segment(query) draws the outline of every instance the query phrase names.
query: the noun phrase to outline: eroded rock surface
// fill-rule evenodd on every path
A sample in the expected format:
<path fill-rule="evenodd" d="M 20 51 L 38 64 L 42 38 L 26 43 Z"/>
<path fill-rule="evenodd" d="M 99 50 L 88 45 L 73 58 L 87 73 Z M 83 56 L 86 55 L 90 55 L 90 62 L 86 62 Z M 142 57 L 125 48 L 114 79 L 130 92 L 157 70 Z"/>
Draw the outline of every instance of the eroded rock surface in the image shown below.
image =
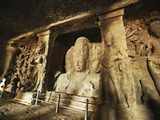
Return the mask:
<path fill-rule="evenodd" d="M 89 43 L 88 39 L 84 37 L 79 37 L 76 41 L 74 46 L 69 49 L 66 55 L 66 73 L 60 75 L 57 80 L 54 87 L 55 91 L 56 92 L 60 94 L 68 94 L 71 96 L 79 96 L 80 98 L 78 99 L 88 99 L 90 104 L 92 98 L 96 100 L 97 102 L 102 100 L 102 84 L 100 67 L 101 69 L 100 61 L 102 56 L 103 50 L 101 49 L 101 45 L 100 43 L 94 44 Z M 85 104 L 87 104 L 88 103 L 81 104 L 83 103 L 78 102 L 76 106 L 75 102 L 76 102 L 74 98 L 68 99 L 70 101 L 67 106 L 76 109 L 77 106 L 77 110 L 80 109 L 85 110 Z M 96 112 L 99 103 L 91 103 L 91 107 L 89 104 L 89 111 L 92 112 Z M 61 105 L 65 106 L 65 102 Z M 93 116 L 95 116 L 96 117 L 97 116 L 93 114 Z M 82 119 L 84 116 L 83 114 Z M 82 104 L 81 106 L 79 105 Z M 67 101 L 67 97 L 66 100 Z"/>

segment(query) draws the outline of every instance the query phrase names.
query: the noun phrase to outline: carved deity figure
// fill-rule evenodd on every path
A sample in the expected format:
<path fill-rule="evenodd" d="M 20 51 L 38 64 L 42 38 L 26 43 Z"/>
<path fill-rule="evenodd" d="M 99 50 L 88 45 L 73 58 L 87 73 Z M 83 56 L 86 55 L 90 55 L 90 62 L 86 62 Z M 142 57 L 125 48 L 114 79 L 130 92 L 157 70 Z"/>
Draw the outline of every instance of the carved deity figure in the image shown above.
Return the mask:
<path fill-rule="evenodd" d="M 93 83 L 94 77 L 90 76 L 90 72 L 88 68 L 90 66 L 88 65 L 89 59 L 89 43 L 86 37 L 81 37 L 76 40 L 76 42 L 74 48 L 72 47 L 68 52 L 69 56 L 73 56 L 69 58 L 71 61 L 67 60 L 66 59 L 66 64 L 68 62 L 69 64 L 66 65 L 68 69 L 67 72 L 68 73 L 61 74 L 57 80 L 56 84 L 55 85 L 55 91 L 69 93 L 67 94 L 72 94 L 86 96 L 92 97 L 92 94 L 88 92 L 94 91 L 90 90 L 89 89 L 93 89 L 94 87 Z M 84 90 L 83 87 L 87 85 L 85 84 L 88 84 L 88 90 Z M 72 49 L 72 53 L 73 54 L 69 53 Z M 74 62 L 72 64 L 71 60 L 72 61 Z M 97 96 L 99 94 L 98 92 Z M 70 61 L 71 63 L 69 63 Z M 96 80 L 95 81 L 96 83 Z"/>
<path fill-rule="evenodd" d="M 101 80 L 100 67 L 100 53 L 99 55 L 100 48 L 98 44 L 98 48 L 96 44 L 94 45 L 90 44 L 87 38 L 83 37 L 79 37 L 76 41 L 74 46 L 71 47 L 68 51 L 66 55 L 66 73 L 60 75 L 57 80 L 54 87 L 56 93 L 65 93 L 70 95 L 77 96 L 88 99 L 90 102 L 90 97 L 92 100 L 92 98 L 100 102 L 101 98 L 102 88 Z M 74 102 L 74 96 L 73 99 L 70 100 L 70 105 L 69 103 L 68 107 L 72 106 L 76 106 Z M 81 109 L 82 108 L 83 110 L 83 105 L 81 106 L 77 104 L 77 107 Z M 95 112 L 92 107 L 90 107 L 91 111 L 93 111 Z"/>
<path fill-rule="evenodd" d="M 150 37 L 153 38 L 149 40 L 148 45 L 148 52 L 149 50 L 148 55 L 148 64 L 149 70 L 151 74 L 153 80 L 155 84 L 159 94 L 160 96 L 160 42 L 156 39 L 154 37 Z"/>
<path fill-rule="evenodd" d="M 35 64 L 36 70 L 34 74 L 36 80 L 36 84 L 35 85 L 34 90 L 38 90 L 41 91 L 42 90 L 43 80 L 45 75 L 45 71 L 44 70 L 46 62 L 45 63 L 46 59 L 45 61 L 45 56 L 44 55 L 40 55 L 40 57 L 39 55 L 35 61 L 36 66 Z"/>

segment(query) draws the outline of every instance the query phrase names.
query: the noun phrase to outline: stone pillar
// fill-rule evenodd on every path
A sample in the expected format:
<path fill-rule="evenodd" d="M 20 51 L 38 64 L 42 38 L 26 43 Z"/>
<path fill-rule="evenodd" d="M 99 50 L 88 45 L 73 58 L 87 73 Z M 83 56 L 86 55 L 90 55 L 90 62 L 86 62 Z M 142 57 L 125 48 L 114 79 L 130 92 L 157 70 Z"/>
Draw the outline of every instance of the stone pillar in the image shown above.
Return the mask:
<path fill-rule="evenodd" d="M 38 38 L 38 40 L 43 42 L 45 45 L 45 55 L 47 56 L 48 55 L 49 43 L 50 31 L 48 29 L 47 31 L 41 32 L 37 34 Z"/>
<path fill-rule="evenodd" d="M 102 65 L 104 69 L 104 78 L 105 88 L 107 88 L 107 92 L 110 91 L 111 99 L 113 99 L 113 105 L 120 108 L 130 108 L 135 102 L 135 96 L 134 83 L 132 75 L 132 71 L 130 65 L 130 61 L 127 52 L 127 46 L 124 26 L 123 19 L 124 9 L 119 10 L 108 13 L 99 16 L 101 33 L 102 35 L 102 42 L 104 46 L 104 56 L 102 61 Z"/>
<path fill-rule="evenodd" d="M 3 70 L 0 76 L 1 77 L 3 78 L 7 72 L 9 68 L 10 64 L 12 60 L 12 58 L 15 52 L 16 52 L 16 48 L 12 47 L 11 45 L 7 45 L 5 49 L 5 52 L 3 58 L 4 56 L 2 63 L 3 61 L 3 65 L 1 66 L 3 66 Z"/>

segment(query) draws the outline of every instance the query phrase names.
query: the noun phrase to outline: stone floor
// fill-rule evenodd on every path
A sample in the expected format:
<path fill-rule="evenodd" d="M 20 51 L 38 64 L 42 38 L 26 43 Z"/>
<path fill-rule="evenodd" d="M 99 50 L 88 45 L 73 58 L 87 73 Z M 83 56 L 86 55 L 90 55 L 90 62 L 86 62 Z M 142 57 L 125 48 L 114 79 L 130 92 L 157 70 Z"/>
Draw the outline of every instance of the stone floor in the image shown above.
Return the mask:
<path fill-rule="evenodd" d="M 78 115 L 74 113 L 68 114 L 60 113 L 56 114 L 55 111 L 55 105 L 53 104 L 54 105 L 43 104 L 39 106 L 28 106 L 14 102 L 15 101 L 9 101 L 1 100 L 0 103 L 0 120 L 81 120 L 83 118 L 76 116 Z"/>

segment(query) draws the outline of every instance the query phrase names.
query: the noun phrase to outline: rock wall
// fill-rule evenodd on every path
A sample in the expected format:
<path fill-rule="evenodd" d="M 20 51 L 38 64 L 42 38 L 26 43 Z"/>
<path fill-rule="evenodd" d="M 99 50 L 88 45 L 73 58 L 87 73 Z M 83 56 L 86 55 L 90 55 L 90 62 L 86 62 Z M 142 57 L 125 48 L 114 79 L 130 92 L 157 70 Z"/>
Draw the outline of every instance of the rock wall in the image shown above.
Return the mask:
<path fill-rule="evenodd" d="M 133 71 L 133 75 L 135 83 L 137 102 L 140 105 L 145 105 L 150 112 L 151 117 L 152 115 L 152 119 L 159 119 L 159 113 L 157 112 L 160 108 L 159 102 L 160 98 L 159 93 L 159 72 L 160 70 L 159 65 L 160 45 L 159 29 L 158 29 L 160 26 L 159 21 L 159 17 L 160 13 L 157 11 L 149 11 L 151 12 L 141 13 L 139 16 L 141 17 L 134 18 L 133 16 L 127 19 L 126 18 L 125 24 L 127 39 L 128 52 L 129 56 L 131 59 L 131 63 Z"/>
<path fill-rule="evenodd" d="M 112 29 L 113 26 L 109 26 L 107 29 L 111 30 L 110 34 L 106 35 L 107 41 L 106 47 L 108 48 L 105 52 L 106 61 L 107 65 L 113 65 L 108 67 L 114 66 L 113 69 L 109 69 L 109 73 L 113 79 L 109 80 L 114 82 L 117 90 L 110 88 L 114 86 L 105 86 L 109 92 L 109 90 L 115 93 L 113 98 L 107 100 L 115 100 L 115 103 L 121 103 L 126 105 L 124 106 L 130 107 L 133 99 L 129 95 L 133 96 L 131 92 L 136 95 L 136 101 L 139 107 L 131 109 L 122 109 L 121 106 L 118 108 L 121 119 L 129 120 L 132 119 L 129 114 L 136 112 L 133 117 L 137 116 L 139 117 L 133 119 L 144 119 L 142 120 L 152 119 L 158 119 L 159 113 L 157 112 L 160 108 L 160 102 L 159 104 L 160 96 L 159 97 L 160 90 L 160 86 L 159 82 L 160 78 L 160 64 L 159 60 L 160 52 L 160 39 L 159 35 L 160 17 L 159 19 L 160 13 L 158 12 L 151 12 L 151 13 L 143 15 L 140 18 L 130 19 L 129 18 L 125 19 L 125 26 L 127 41 L 127 47 L 124 39 L 121 41 L 118 39 L 125 36 L 118 35 L 122 32 L 125 33 L 124 30 L 119 30 L 122 26 L 117 29 Z M 24 91 L 33 90 L 36 85 L 38 77 L 38 71 L 42 69 L 41 73 L 45 72 L 44 67 L 40 65 L 38 68 L 38 63 L 44 63 L 40 56 L 45 54 L 45 47 L 42 41 L 39 41 L 37 37 L 34 37 L 26 41 L 28 42 L 22 43 L 17 45 L 18 53 L 15 59 L 16 63 L 12 70 L 13 70 L 10 75 L 11 77 L 11 81 L 17 80 L 20 82 L 20 86 L 17 87 L 22 87 Z M 116 26 L 118 25 L 122 25 L 122 17 L 118 23 L 114 20 L 112 24 Z M 133 82 L 131 77 L 126 75 L 130 75 L 133 74 Z M 116 32 L 119 34 L 116 36 L 116 40 L 114 34 Z M 116 48 L 111 49 L 112 44 Z M 110 77 L 106 76 L 107 82 Z M 91 55 L 93 60 L 94 62 L 94 55 Z M 130 59 L 130 63 L 128 66 L 128 59 Z M 131 91 L 134 86 L 135 90 Z M 93 47 L 89 49 L 94 49 L 94 44 Z M 116 77 L 119 75 L 121 77 Z M 108 43 L 108 39 L 110 40 Z M 113 38 L 109 37 L 112 36 Z"/>
<path fill-rule="evenodd" d="M 8 71 L 7 75 L 9 76 L 10 82 L 9 86 L 11 86 L 10 90 L 11 89 L 14 89 L 11 87 L 18 87 L 17 89 L 25 91 L 32 91 L 37 89 L 40 80 L 44 79 L 45 75 L 46 56 L 46 46 L 44 42 L 36 37 L 32 37 L 22 42 L 14 44 L 12 45 L 16 48 L 17 52 L 14 58 L 15 59 L 11 61 L 12 65 Z M 14 64 L 13 66 L 13 62 L 14 60 Z"/>

